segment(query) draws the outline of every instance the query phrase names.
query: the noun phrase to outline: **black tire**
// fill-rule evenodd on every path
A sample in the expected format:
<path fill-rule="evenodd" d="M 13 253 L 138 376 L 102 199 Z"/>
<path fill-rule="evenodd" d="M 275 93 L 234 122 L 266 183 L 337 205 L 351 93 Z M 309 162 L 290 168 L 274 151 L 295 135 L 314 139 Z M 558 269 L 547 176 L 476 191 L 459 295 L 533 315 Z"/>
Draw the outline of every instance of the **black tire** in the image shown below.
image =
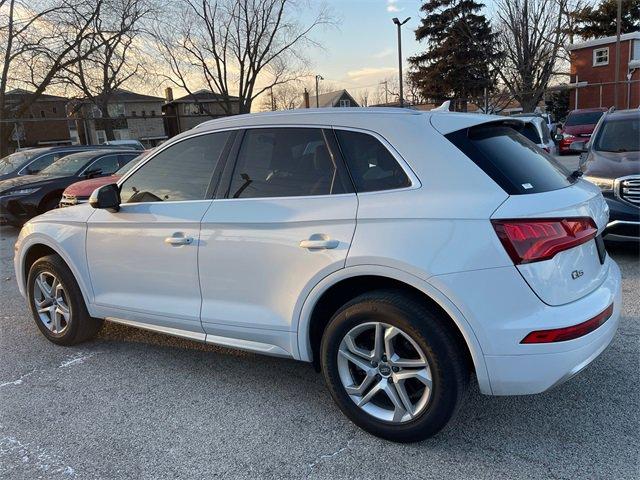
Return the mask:
<path fill-rule="evenodd" d="M 58 208 L 61 198 L 61 197 L 55 196 L 47 199 L 41 204 L 39 209 L 40 213 L 44 213 L 51 210 Z"/>
<path fill-rule="evenodd" d="M 53 343 L 66 346 L 74 345 L 90 339 L 95 336 L 103 325 L 104 321 L 90 316 L 88 312 L 80 289 L 71 271 L 59 255 L 49 255 L 40 258 L 34 262 L 29 271 L 27 282 L 27 297 L 35 323 L 44 336 Z M 66 292 L 66 302 L 70 312 L 68 326 L 58 334 L 48 329 L 40 318 L 34 300 L 34 284 L 38 275 L 44 272 L 49 272 L 55 275 Z"/>
<path fill-rule="evenodd" d="M 358 296 L 346 304 L 334 314 L 323 335 L 321 346 L 321 364 L 326 383 L 334 400 L 345 415 L 357 425 L 376 436 L 396 442 L 416 442 L 435 435 L 451 421 L 461 404 L 469 383 L 470 372 L 466 356 L 458 339 L 441 313 L 433 311 L 410 296 L 396 291 L 380 290 Z M 381 322 L 398 328 L 416 342 L 426 357 L 431 371 L 432 388 L 428 403 L 414 418 L 402 423 L 393 423 L 378 419 L 357 406 L 347 393 L 339 376 L 338 363 L 338 349 L 343 338 L 353 328 L 366 322 Z"/>

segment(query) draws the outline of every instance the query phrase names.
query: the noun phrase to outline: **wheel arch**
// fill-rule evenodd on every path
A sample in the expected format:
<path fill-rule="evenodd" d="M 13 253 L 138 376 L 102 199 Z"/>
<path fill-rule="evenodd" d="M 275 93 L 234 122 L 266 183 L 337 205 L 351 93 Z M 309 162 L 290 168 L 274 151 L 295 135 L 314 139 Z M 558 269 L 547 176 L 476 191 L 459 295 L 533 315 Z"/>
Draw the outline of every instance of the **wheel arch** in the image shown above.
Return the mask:
<path fill-rule="evenodd" d="M 481 346 L 471 326 L 457 307 L 442 292 L 426 281 L 404 271 L 388 267 L 372 265 L 361 265 L 342 269 L 326 277 L 313 288 L 305 300 L 300 312 L 297 325 L 297 345 L 294 346 L 300 360 L 312 362 L 317 366 L 319 343 L 323 331 L 334 312 L 347 301 L 364 292 L 382 288 L 400 289 L 435 308 L 439 309 L 451 321 L 450 325 L 459 336 L 475 371 L 480 388 L 483 393 L 491 393 L 489 378 Z"/>
<path fill-rule="evenodd" d="M 33 264 L 37 259 L 47 255 L 54 254 L 59 256 L 71 271 L 82 293 L 85 304 L 89 309 L 91 303 L 90 286 L 87 285 L 84 278 L 71 258 L 64 248 L 45 235 L 38 233 L 34 233 L 24 239 L 20 247 L 18 265 L 16 269 L 17 278 L 20 289 L 25 297 L 28 295 L 26 289 L 29 270 Z"/>

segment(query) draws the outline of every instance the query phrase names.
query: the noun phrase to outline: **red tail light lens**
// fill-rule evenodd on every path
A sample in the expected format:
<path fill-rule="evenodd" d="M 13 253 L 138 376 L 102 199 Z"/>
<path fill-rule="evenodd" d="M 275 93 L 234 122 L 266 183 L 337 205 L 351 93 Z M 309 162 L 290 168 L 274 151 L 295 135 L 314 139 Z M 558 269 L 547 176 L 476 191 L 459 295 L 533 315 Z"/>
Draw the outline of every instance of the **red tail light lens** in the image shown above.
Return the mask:
<path fill-rule="evenodd" d="M 492 224 L 498 236 L 509 255 L 516 265 L 535 262 L 550 259 L 558 253 L 590 241 L 597 235 L 597 227 L 594 221 L 588 217 L 579 218 L 514 220 L 493 220 Z"/>
<path fill-rule="evenodd" d="M 567 327 L 556 329 L 534 331 L 528 334 L 521 342 L 523 344 L 550 343 L 566 341 L 581 337 L 595 330 L 607 321 L 611 316 L 613 312 L 613 303 L 607 309 L 591 319 L 579 324 Z"/>

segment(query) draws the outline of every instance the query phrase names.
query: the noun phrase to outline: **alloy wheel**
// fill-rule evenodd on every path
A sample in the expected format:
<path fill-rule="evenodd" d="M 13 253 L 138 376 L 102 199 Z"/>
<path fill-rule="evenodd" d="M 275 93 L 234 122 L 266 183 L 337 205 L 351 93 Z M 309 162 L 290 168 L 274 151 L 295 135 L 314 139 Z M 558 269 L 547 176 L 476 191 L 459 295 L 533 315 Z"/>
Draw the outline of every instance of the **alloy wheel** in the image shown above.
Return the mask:
<path fill-rule="evenodd" d="M 403 423 L 414 419 L 427 407 L 432 391 L 432 378 L 430 366 L 425 354 L 416 342 L 406 333 L 397 327 L 381 322 L 368 322 L 352 328 L 343 338 L 338 349 L 338 371 L 343 387 L 351 399 L 358 407 L 379 420 L 395 423 Z"/>
<path fill-rule="evenodd" d="M 33 287 L 33 301 L 40 320 L 46 328 L 56 335 L 59 335 L 65 332 L 69 325 L 71 317 L 71 313 L 68 304 L 68 295 L 63 286 L 55 274 L 47 271 L 42 271 L 36 278 Z"/>

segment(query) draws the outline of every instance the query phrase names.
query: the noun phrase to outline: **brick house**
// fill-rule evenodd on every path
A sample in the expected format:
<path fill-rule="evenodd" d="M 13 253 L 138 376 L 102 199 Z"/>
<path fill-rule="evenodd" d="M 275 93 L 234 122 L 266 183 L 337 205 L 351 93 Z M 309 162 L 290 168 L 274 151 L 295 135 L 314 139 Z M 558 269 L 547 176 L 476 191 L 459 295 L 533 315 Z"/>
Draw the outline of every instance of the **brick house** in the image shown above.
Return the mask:
<path fill-rule="evenodd" d="M 171 88 L 165 88 L 165 102 L 162 108 L 167 134 L 171 137 L 188 130 L 205 121 L 217 118 L 224 117 L 229 115 L 221 105 L 222 100 L 222 96 L 207 90 L 202 89 L 179 98 L 173 99 L 173 92 Z M 230 97 L 231 101 L 231 115 L 239 113 L 239 97 Z"/>
<path fill-rule="evenodd" d="M 11 148 L 24 147 L 50 146 L 71 144 L 72 140 L 66 116 L 66 105 L 69 100 L 64 97 L 46 94 L 42 94 L 20 118 L 16 118 L 13 129 Z M 33 93 L 22 89 L 15 89 L 6 92 L 7 118 L 15 118 L 22 105 L 26 102 Z"/>
<path fill-rule="evenodd" d="M 80 142 L 87 144 L 103 144 L 107 139 L 105 128 L 108 121 L 111 125 L 115 140 L 122 140 L 133 139 L 141 141 L 146 147 L 152 147 L 168 138 L 166 133 L 162 114 L 163 98 L 138 93 L 118 88 L 109 99 L 107 106 L 110 118 L 103 118 L 99 109 L 91 102 L 87 100 L 80 101 L 74 108 L 76 120 L 75 131 L 72 130 L 72 135 L 78 138 Z"/>
<path fill-rule="evenodd" d="M 571 68 L 571 85 L 573 89 L 570 96 L 570 109 L 580 108 L 607 107 L 613 106 L 614 100 L 616 40 L 616 36 L 611 36 L 569 45 Z M 621 35 L 620 52 L 618 94 L 618 103 L 617 108 L 637 108 L 640 104 L 640 32 L 633 32 Z"/>

